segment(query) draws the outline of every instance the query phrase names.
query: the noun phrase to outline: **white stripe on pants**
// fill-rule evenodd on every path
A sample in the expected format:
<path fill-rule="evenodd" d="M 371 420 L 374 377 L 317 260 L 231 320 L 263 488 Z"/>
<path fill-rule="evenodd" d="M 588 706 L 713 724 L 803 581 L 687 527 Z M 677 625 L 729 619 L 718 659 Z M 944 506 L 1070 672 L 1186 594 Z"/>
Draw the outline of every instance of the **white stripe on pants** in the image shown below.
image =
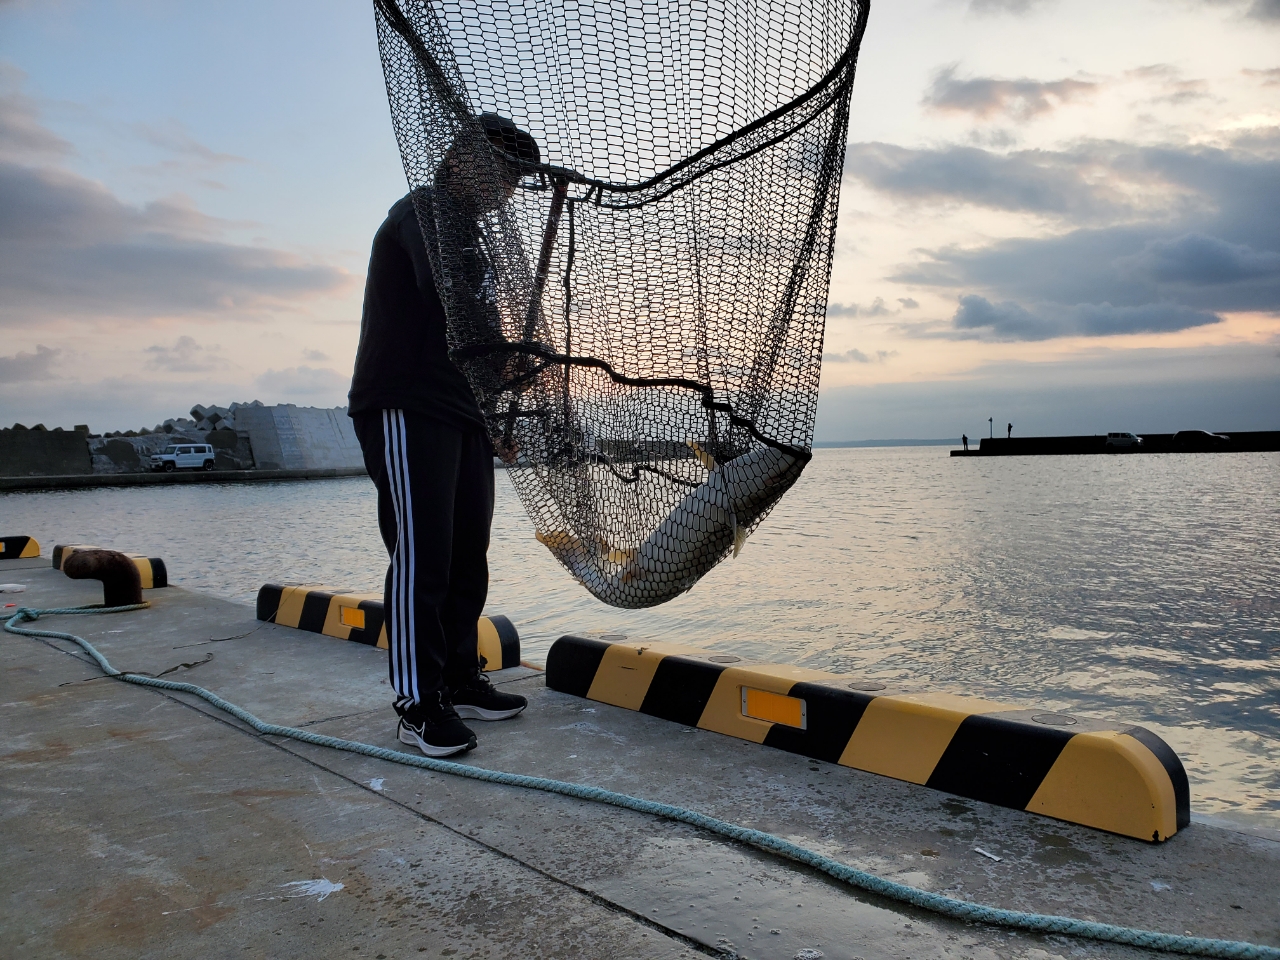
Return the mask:
<path fill-rule="evenodd" d="M 388 641 L 396 668 L 392 672 L 392 680 L 399 707 L 418 702 L 414 597 L 415 558 L 414 553 L 413 518 L 408 462 L 406 429 L 402 410 L 383 410 L 383 426 L 387 475 L 393 498 L 397 524 L 397 544 L 391 558 L 392 600 L 391 609 L 386 612 Z"/>

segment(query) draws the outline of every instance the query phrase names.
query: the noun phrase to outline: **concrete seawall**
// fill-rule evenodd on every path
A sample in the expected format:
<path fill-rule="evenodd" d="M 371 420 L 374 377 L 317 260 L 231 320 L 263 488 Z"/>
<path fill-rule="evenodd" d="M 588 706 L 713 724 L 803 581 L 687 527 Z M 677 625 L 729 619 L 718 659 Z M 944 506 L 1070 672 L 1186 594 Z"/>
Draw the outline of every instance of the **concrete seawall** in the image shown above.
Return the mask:
<path fill-rule="evenodd" d="M 0 477 L 0 491 L 35 490 L 63 490 L 102 487 L 129 487 L 180 484 L 235 483 L 325 479 L 341 477 L 368 476 L 362 465 L 358 468 L 285 470 L 218 470 L 210 471 L 104 474 L 58 476 Z"/>
<path fill-rule="evenodd" d="M 236 430 L 248 434 L 256 469 L 276 470 L 363 469 L 363 459 L 353 425 L 346 408 L 304 408 L 284 404 L 273 407 L 242 407 L 236 413 Z"/>
<path fill-rule="evenodd" d="M 73 431 L 34 429 L 0 429 L 0 477 L 19 477 L 53 475 L 88 475 L 92 473 L 92 464 L 88 443 L 88 431 Z"/>

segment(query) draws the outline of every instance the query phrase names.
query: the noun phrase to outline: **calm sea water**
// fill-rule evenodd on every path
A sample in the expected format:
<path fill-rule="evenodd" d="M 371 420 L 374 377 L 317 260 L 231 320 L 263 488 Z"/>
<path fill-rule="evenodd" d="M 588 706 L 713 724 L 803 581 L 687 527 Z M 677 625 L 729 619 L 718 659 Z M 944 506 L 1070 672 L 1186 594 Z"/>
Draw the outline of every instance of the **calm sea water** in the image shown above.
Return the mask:
<path fill-rule="evenodd" d="M 499 473 L 489 611 L 507 614 L 519 627 L 526 658 L 539 662 L 556 636 L 599 629 L 811 666 L 914 689 L 962 693 L 1141 723 L 1162 735 L 1184 759 L 1197 813 L 1280 828 L 1280 454 L 950 459 L 944 448 L 819 449 L 803 477 L 735 559 L 724 562 L 685 596 L 651 611 L 621 611 L 603 606 L 579 587 L 538 542 L 505 476 Z M 0 494 L 0 524 L 6 534 L 34 534 L 47 549 L 60 542 L 90 542 L 163 557 L 176 584 L 251 603 L 262 582 L 316 582 L 363 591 L 380 591 L 386 560 L 376 529 L 374 487 L 359 478 L 316 482 L 208 485 Z"/>

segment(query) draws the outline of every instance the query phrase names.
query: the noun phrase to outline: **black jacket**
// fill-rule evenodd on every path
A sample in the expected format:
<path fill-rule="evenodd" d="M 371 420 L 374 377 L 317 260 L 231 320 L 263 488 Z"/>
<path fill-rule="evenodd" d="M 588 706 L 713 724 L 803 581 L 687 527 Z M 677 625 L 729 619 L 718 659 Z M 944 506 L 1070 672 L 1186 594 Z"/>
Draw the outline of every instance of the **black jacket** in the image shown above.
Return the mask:
<path fill-rule="evenodd" d="M 360 337 L 349 399 L 350 416 L 387 409 L 404 409 L 466 429 L 485 427 L 485 420 L 468 381 L 449 358 L 445 315 L 410 194 L 391 207 L 388 216 L 374 237 L 366 284 Z"/>

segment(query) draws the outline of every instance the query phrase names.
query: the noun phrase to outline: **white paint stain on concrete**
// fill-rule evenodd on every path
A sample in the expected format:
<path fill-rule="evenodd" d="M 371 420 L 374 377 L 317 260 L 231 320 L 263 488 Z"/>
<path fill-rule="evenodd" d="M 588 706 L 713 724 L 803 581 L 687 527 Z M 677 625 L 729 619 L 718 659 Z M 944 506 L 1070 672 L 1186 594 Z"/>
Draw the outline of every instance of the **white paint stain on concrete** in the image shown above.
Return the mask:
<path fill-rule="evenodd" d="M 385 781 L 385 778 L 373 778 L 367 781 L 370 788 L 375 791 L 381 792 L 383 789 L 383 785 Z"/>
<path fill-rule="evenodd" d="M 294 881 L 282 885 L 282 889 L 294 888 L 295 892 L 286 895 L 286 898 L 317 896 L 320 903 L 331 894 L 344 889 L 344 883 L 335 883 L 323 877 L 315 880 Z"/>

